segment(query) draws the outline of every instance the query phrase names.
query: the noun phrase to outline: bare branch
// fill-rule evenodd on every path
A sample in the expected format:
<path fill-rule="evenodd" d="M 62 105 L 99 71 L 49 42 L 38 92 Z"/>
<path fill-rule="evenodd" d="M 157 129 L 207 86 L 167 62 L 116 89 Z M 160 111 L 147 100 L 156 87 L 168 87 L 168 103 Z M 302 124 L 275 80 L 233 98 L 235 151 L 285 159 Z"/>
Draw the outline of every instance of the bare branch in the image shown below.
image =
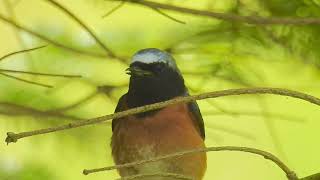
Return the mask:
<path fill-rule="evenodd" d="M 36 82 L 31 81 L 24 79 L 14 76 L 13 76 L 3 73 L 0 72 L 0 75 L 2 75 L 6 77 L 20 81 L 31 84 L 44 87 L 49 88 L 53 88 L 53 86 L 49 85 Z"/>
<path fill-rule="evenodd" d="M 318 174 L 314 174 L 310 176 L 306 177 L 305 177 L 299 180 L 319 180 L 320 178 L 320 173 L 316 173 Z"/>
<path fill-rule="evenodd" d="M 141 113 L 152 110 L 160 109 L 167 106 L 179 103 L 184 103 L 192 101 L 205 99 L 210 98 L 215 98 L 219 97 L 240 95 L 247 94 L 272 94 L 291 97 L 303 100 L 319 106 L 320 106 L 320 99 L 310 95 L 296 91 L 286 89 L 278 88 L 262 88 L 264 87 L 258 88 L 247 88 L 233 89 L 217 91 L 190 96 L 180 97 L 166 101 L 140 107 L 134 108 L 124 111 L 108 115 L 86 120 L 67 124 L 49 128 L 23 132 L 19 133 L 8 132 L 7 137 L 5 141 L 8 143 L 15 142 L 19 139 L 32 136 L 70 129 L 88 125 L 90 125 L 104 122 L 110 119 L 118 119 L 130 115 Z"/>
<path fill-rule="evenodd" d="M 99 172 L 103 171 L 107 171 L 117 169 L 126 168 L 135 166 L 152 162 L 156 162 L 162 160 L 176 158 L 187 155 L 199 153 L 218 151 L 233 151 L 244 152 L 259 155 L 264 157 L 264 158 L 269 160 L 276 164 L 286 175 L 288 179 L 289 180 L 298 180 L 298 178 L 295 173 L 294 171 L 293 171 L 285 164 L 278 158 L 274 155 L 268 152 L 253 148 L 245 147 L 223 146 L 219 147 L 212 147 L 195 149 L 178 152 L 145 160 L 139 161 L 123 164 L 101 168 L 87 170 L 87 169 L 83 170 L 83 174 L 87 174 Z"/>
<path fill-rule="evenodd" d="M 101 41 L 93 31 L 92 29 L 91 29 L 81 20 L 74 14 L 63 6 L 57 2 L 56 2 L 53 0 L 45 0 L 48 2 L 59 9 L 65 13 L 76 22 L 90 34 L 92 38 L 94 38 L 97 43 L 103 48 L 109 57 L 118 59 L 124 62 L 126 62 L 125 59 L 122 58 L 117 56 L 114 52 Z"/>
<path fill-rule="evenodd" d="M 152 9 L 165 17 L 170 19 L 174 21 L 175 22 L 182 24 L 186 24 L 186 22 L 182 21 L 171 16 L 163 12 L 159 9 L 158 8 L 150 7 Z"/>
<path fill-rule="evenodd" d="M 127 2 L 123 1 L 121 2 L 119 3 L 121 4 L 119 4 L 112 9 L 104 15 L 103 14 L 102 18 L 107 18 L 105 17 L 109 16 L 116 11 L 122 7 L 123 7 L 123 5 Z"/>
<path fill-rule="evenodd" d="M 218 19 L 229 21 L 243 22 L 244 23 L 262 25 L 307 25 L 312 24 L 319 25 L 320 23 L 320 18 L 306 18 L 290 17 L 284 18 L 268 17 L 268 18 L 256 16 L 242 16 L 234 14 L 220 13 L 203 10 L 199 10 L 188 8 L 182 7 L 166 4 L 149 1 L 143 0 L 121 0 L 119 1 L 124 1 L 144 6 L 157 8 L 169 10 L 187 14 Z"/>
<path fill-rule="evenodd" d="M 4 102 L 0 102 L 0 114 L 2 114 L 10 116 L 23 116 L 27 115 L 30 116 L 47 118 L 50 117 L 62 119 L 79 120 L 83 120 L 83 119 L 76 117 L 68 115 L 65 115 L 61 113 L 53 112 L 42 111 L 40 110 L 24 106 L 10 103 Z"/>
<path fill-rule="evenodd" d="M 71 78 L 80 78 L 83 76 L 79 75 L 73 75 L 55 74 L 45 73 L 33 72 L 18 70 L 14 70 L 4 69 L 0 68 L 0 72 L 14 73 L 23 74 L 39 75 L 44 76 L 60 77 Z M 32 51 L 40 49 L 45 47 L 48 45 L 43 45 L 45 46 L 34 47 L 36 48 L 27 49 L 10 53 L 0 58 L 0 61 L 4 60 L 4 59 L 9 57 L 15 55 Z"/>
<path fill-rule="evenodd" d="M 32 72 L 28 71 L 14 70 L 4 69 L 0 68 L 0 72 L 14 73 L 21 74 L 26 74 L 35 75 L 46 76 L 57 77 L 72 78 L 80 78 L 83 76 L 79 75 L 75 75 L 59 74 L 54 74 L 46 73 Z"/>
<path fill-rule="evenodd" d="M 171 173 L 156 173 L 152 174 L 141 174 L 130 176 L 120 178 L 117 180 L 129 180 L 145 178 L 152 177 L 164 177 L 176 179 L 189 180 L 195 180 L 194 178 L 188 177 L 183 175 Z"/>
<path fill-rule="evenodd" d="M 170 173 L 155 173 L 153 174 L 141 174 L 130 176 L 120 178 L 117 180 L 129 180 L 145 178 L 152 177 L 166 177 L 176 179 L 190 180 L 194 180 L 193 178 L 178 174 Z M 85 173 L 84 171 L 83 173 Z"/>
<path fill-rule="evenodd" d="M 55 46 L 72 52 L 85 55 L 101 58 L 105 58 L 105 55 L 104 55 L 97 53 L 92 52 L 88 52 L 71 47 L 67 46 L 53 40 L 52 40 L 45 36 L 39 33 L 27 28 L 22 26 L 11 20 L 1 15 L 0 16 L 0 20 L 1 20 L 11 25 L 16 28 L 20 29 L 37 37 Z"/>
<path fill-rule="evenodd" d="M 8 14 L 12 21 L 16 21 L 17 17 L 16 19 L 16 14 L 14 10 L 14 4 L 9 1 L 3 1 L 4 6 L 6 9 L 8 13 Z M 27 46 L 20 34 L 20 30 L 16 29 L 17 28 L 12 27 L 15 37 L 17 41 L 22 49 L 27 49 Z M 33 57 L 29 54 L 25 54 L 25 57 L 30 60 L 29 61 L 29 62 L 32 67 L 32 61 L 30 61 L 32 58 Z"/>
<path fill-rule="evenodd" d="M 46 47 L 47 47 L 47 45 L 43 45 L 43 46 L 36 47 L 34 48 L 26 49 L 19 51 L 14 52 L 7 54 L 0 58 L 0 61 L 4 60 L 4 59 L 14 55 L 23 53 L 28 52 L 29 52 L 40 49 Z"/>

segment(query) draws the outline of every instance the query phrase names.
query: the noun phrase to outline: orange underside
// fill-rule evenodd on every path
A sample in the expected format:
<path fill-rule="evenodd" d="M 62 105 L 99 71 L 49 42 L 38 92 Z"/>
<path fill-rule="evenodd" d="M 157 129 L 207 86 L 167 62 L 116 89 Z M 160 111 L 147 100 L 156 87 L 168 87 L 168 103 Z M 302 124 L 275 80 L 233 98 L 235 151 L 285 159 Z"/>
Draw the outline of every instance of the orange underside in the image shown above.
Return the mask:
<path fill-rule="evenodd" d="M 199 134 L 198 130 L 194 125 L 191 113 L 188 112 L 187 104 L 177 104 L 162 109 L 152 116 L 148 116 L 141 119 L 138 119 L 134 116 L 119 119 L 113 133 L 112 142 L 113 156 L 116 164 L 121 164 L 141 160 L 185 150 L 205 147 L 203 140 Z M 121 176 L 126 176 L 138 174 L 167 172 L 181 174 L 192 177 L 198 180 L 202 179 L 206 169 L 206 153 L 200 153 L 163 161 L 129 168 L 120 169 L 119 172 Z"/>

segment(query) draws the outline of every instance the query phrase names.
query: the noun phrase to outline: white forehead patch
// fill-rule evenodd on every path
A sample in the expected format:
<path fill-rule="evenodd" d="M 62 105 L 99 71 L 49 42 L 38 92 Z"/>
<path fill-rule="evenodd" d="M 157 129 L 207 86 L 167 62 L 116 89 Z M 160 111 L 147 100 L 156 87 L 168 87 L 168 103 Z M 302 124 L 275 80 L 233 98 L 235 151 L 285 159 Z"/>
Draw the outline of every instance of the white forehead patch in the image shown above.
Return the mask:
<path fill-rule="evenodd" d="M 160 62 L 167 64 L 170 67 L 174 69 L 178 68 L 177 67 L 173 58 L 171 55 L 163 51 L 157 49 L 151 48 L 150 49 L 146 49 L 138 51 L 132 58 L 132 59 L 131 63 L 138 62 L 149 64 L 153 63 Z"/>

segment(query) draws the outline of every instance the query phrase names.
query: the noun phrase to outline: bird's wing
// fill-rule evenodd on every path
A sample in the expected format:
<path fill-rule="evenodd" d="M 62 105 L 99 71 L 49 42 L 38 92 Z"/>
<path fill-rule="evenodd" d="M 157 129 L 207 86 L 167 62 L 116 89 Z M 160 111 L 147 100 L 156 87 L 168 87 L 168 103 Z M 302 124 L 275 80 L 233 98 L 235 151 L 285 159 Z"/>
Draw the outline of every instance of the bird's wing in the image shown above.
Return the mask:
<path fill-rule="evenodd" d="M 188 103 L 188 106 L 189 110 L 191 113 L 193 117 L 193 120 L 198 129 L 201 136 L 204 141 L 205 137 L 205 131 L 204 122 L 198 105 L 196 101 L 191 101 L 193 102 Z M 189 94 L 190 93 L 186 92 L 186 95 L 189 96 Z"/>
<path fill-rule="evenodd" d="M 126 100 L 126 95 L 128 94 L 124 94 L 119 100 L 115 110 L 115 113 L 127 110 L 128 108 Z M 115 119 L 113 119 L 112 122 L 112 131 L 113 131 L 116 125 L 117 120 Z"/>

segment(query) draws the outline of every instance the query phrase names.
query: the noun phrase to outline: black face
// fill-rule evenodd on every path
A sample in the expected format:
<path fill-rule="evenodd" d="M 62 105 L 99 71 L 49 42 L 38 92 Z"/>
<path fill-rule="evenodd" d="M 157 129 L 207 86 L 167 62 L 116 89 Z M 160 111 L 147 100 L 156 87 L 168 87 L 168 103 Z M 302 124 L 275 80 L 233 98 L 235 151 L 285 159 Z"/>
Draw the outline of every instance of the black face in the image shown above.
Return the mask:
<path fill-rule="evenodd" d="M 128 103 L 130 108 L 146 105 L 171 99 L 178 96 L 182 96 L 185 94 L 186 90 L 183 79 L 178 70 L 175 69 L 162 62 L 158 62 L 149 64 L 139 62 L 135 62 L 130 65 L 127 72 L 130 76 L 131 74 L 128 95 Z"/>

